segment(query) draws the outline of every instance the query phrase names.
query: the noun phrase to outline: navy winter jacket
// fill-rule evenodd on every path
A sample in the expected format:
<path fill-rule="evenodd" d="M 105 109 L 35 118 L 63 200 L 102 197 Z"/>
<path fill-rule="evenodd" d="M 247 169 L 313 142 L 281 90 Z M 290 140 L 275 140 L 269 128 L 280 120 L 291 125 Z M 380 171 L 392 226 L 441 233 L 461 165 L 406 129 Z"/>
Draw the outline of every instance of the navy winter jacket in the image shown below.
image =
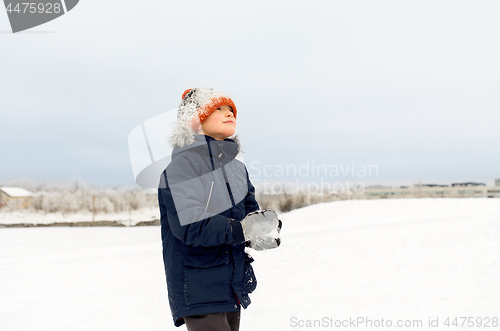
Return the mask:
<path fill-rule="evenodd" d="M 255 288 L 257 284 L 250 262 L 254 260 L 246 253 L 242 228 L 240 222 L 248 213 L 259 209 L 254 190 L 244 164 L 235 158 L 239 151 L 238 143 L 230 139 L 218 141 L 209 136 L 195 135 L 195 142 L 187 146 L 174 148 L 171 162 L 161 175 L 158 193 L 161 221 L 163 253 L 170 307 L 175 326 L 183 325 L 183 316 L 222 312 L 239 311 L 240 305 L 246 308 L 250 303 L 249 295 Z"/>

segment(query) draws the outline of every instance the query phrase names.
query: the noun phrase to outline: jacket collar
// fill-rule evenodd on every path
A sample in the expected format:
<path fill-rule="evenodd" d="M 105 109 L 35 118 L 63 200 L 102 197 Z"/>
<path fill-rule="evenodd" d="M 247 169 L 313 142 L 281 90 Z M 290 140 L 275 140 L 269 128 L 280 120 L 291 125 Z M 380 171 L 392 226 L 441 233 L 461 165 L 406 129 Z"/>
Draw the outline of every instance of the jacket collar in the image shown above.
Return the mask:
<path fill-rule="evenodd" d="M 189 145 L 181 147 L 179 146 L 174 147 L 172 154 L 172 160 L 181 153 L 188 150 L 196 150 L 197 153 L 208 156 L 215 159 L 224 160 L 226 163 L 235 158 L 241 151 L 238 137 L 234 135 L 233 139 L 227 138 L 221 141 L 217 140 L 210 136 L 206 135 L 194 135 L 193 139 L 194 141 Z"/>

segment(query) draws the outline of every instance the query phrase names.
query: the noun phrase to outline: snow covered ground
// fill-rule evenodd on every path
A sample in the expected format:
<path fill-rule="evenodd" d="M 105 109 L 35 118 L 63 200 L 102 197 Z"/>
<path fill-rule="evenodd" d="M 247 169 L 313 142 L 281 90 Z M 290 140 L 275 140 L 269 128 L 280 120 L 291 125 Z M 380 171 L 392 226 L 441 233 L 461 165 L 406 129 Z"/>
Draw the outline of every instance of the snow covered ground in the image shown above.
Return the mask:
<path fill-rule="evenodd" d="M 254 267 L 258 280 L 257 290 L 251 295 L 253 303 L 242 314 L 242 331 L 261 330 L 328 330 L 348 328 L 335 327 L 335 323 L 348 323 L 350 319 L 361 323 L 351 325 L 350 330 L 385 329 L 375 325 L 391 321 L 393 330 L 446 330 L 467 329 L 444 325 L 446 317 L 458 318 L 459 327 L 463 321 L 459 317 L 473 317 L 475 322 L 489 323 L 489 327 L 469 327 L 470 330 L 498 330 L 493 318 L 500 318 L 500 199 L 389 199 L 331 202 L 307 207 L 283 214 L 282 246 L 275 250 L 251 253 L 255 259 Z M 95 227 L 89 228 L 0 228 L 0 330 L 73 330 L 180 330 L 173 326 L 168 306 L 161 253 L 160 227 Z M 399 320 L 408 323 L 422 321 L 422 327 L 394 327 Z M 438 327 L 428 327 L 429 319 L 438 320 Z M 371 319 L 372 327 L 362 322 L 361 318 Z"/>

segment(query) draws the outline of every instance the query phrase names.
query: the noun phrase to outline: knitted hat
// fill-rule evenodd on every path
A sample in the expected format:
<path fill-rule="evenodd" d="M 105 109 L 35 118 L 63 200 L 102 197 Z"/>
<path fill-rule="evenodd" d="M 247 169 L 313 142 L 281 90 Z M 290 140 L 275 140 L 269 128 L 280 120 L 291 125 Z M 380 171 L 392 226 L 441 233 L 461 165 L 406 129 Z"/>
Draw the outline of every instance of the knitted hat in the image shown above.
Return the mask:
<path fill-rule="evenodd" d="M 174 146 L 185 146 L 194 142 L 194 132 L 195 126 L 199 123 L 203 123 L 210 114 L 222 106 L 227 105 L 232 108 L 235 119 L 237 115 L 237 110 L 235 105 L 231 98 L 222 92 L 211 88 L 193 88 L 185 91 L 182 96 L 182 101 L 178 109 L 177 118 L 178 122 L 174 128 L 169 142 Z"/>
<path fill-rule="evenodd" d="M 235 119 L 237 115 L 237 110 L 231 98 L 222 92 L 211 88 L 196 88 L 192 89 L 189 89 L 184 92 L 182 96 L 182 101 L 179 107 L 178 114 L 178 122 L 192 125 L 197 124 L 197 119 L 199 119 L 199 123 L 203 123 L 206 118 L 214 111 L 225 105 L 231 106 Z"/>

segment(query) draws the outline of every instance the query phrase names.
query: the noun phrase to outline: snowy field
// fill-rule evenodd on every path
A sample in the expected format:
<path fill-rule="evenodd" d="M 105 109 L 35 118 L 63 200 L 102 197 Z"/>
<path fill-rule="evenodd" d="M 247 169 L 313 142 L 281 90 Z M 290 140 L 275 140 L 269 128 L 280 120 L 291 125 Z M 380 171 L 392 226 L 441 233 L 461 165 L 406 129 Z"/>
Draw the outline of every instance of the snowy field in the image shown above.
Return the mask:
<path fill-rule="evenodd" d="M 64 214 L 60 212 L 50 213 L 46 213 L 39 211 L 4 212 L 0 211 L 0 224 L 39 224 L 62 223 L 90 222 L 93 220 L 93 216 L 91 212 L 80 212 Z M 140 222 L 149 221 L 160 218 L 159 209 L 157 208 L 143 208 L 136 210 L 129 211 L 109 213 L 96 213 L 94 217 L 94 221 L 116 221 L 128 226 L 133 226 Z"/>
<path fill-rule="evenodd" d="M 355 320 L 360 322 L 348 329 L 438 330 L 498 330 L 493 318 L 500 318 L 500 199 L 405 199 L 401 200 L 362 200 L 333 202 L 310 206 L 280 215 L 283 222 L 282 244 L 278 249 L 264 252 L 251 252 L 258 281 L 258 288 L 251 296 L 253 303 L 242 314 L 242 331 L 259 330 L 320 330 L 347 329 L 334 324 Z M 186 330 L 173 326 L 167 300 L 161 252 L 160 227 L 35 228 L 0 228 L 0 330 L 52 331 L 103 330 Z M 447 317 L 454 318 L 473 317 L 475 323 L 489 323 L 489 327 L 447 327 L 444 323 Z M 405 322 L 422 321 L 421 327 L 394 327 L 398 320 Z M 393 323 L 391 327 L 375 327 L 382 320 Z M 371 319 L 372 327 L 362 324 L 357 318 Z M 438 321 L 437 327 L 428 327 L 429 319 Z"/>

